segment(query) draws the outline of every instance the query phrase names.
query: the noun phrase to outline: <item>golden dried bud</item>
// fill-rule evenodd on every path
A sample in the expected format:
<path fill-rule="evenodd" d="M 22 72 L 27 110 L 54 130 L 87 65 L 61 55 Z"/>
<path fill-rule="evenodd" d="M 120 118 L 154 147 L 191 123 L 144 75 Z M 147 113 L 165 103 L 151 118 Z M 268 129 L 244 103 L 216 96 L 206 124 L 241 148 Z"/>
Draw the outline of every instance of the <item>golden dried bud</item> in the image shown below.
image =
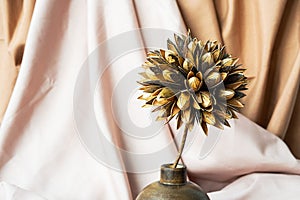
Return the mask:
<path fill-rule="evenodd" d="M 202 84 L 202 81 L 198 80 L 200 79 L 196 77 L 192 77 L 188 79 L 188 83 L 191 88 L 195 91 L 197 91 L 201 88 Z"/>

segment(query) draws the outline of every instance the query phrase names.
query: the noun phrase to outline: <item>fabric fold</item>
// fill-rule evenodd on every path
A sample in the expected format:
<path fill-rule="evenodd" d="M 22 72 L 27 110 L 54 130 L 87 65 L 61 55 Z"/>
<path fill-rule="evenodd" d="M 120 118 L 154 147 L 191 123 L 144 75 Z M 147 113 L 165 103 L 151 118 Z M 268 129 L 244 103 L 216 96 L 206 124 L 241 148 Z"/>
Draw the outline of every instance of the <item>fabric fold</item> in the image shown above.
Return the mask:
<path fill-rule="evenodd" d="M 145 60 L 145 52 L 150 49 L 166 48 L 166 38 L 172 38 L 174 33 L 185 33 L 188 26 L 199 39 L 204 40 L 208 37 L 222 41 L 228 46 L 228 50 L 241 58 L 245 66 L 262 66 L 265 70 L 250 68 L 249 76 L 266 78 L 273 46 L 272 40 L 276 33 L 275 29 L 265 31 L 262 26 L 268 24 L 268 28 L 277 27 L 278 22 L 267 24 L 274 18 L 280 18 L 280 14 L 270 14 L 256 27 L 255 20 L 260 20 L 260 15 L 252 19 L 256 9 L 254 4 L 241 14 L 239 10 L 242 3 L 234 4 L 238 1 L 221 2 L 205 1 L 145 1 L 141 0 L 131 1 L 104 0 L 98 1 L 51 1 L 36 2 L 26 43 L 20 72 L 0 129 L 0 174 L 1 180 L 0 197 L 11 198 L 8 194 L 15 194 L 16 200 L 22 196 L 34 199 L 108 199 L 125 200 L 134 199 L 142 188 L 159 178 L 159 168 L 161 164 L 172 162 L 177 153 L 176 145 L 179 141 L 183 130 L 176 130 L 171 122 L 170 126 L 165 126 L 163 122 L 157 122 L 149 109 L 141 109 L 142 102 L 136 99 L 139 94 L 137 81 L 140 67 Z M 182 160 L 188 167 L 189 178 L 200 185 L 208 192 L 212 200 L 233 199 L 287 198 L 291 200 L 297 200 L 300 194 L 299 185 L 300 164 L 280 138 L 240 114 L 239 119 L 230 121 L 231 127 L 221 131 L 211 127 L 207 138 L 199 127 L 189 134 L 186 148 Z M 264 115 L 257 102 L 250 98 L 255 95 L 264 96 L 261 85 L 254 88 L 255 84 L 267 81 L 260 78 L 251 84 L 246 108 L 243 112 L 255 121 L 260 121 L 254 117 Z M 280 83 L 286 82 L 278 96 L 289 94 L 281 91 L 286 88 L 296 89 L 297 84 L 290 77 L 296 78 L 297 65 L 294 58 L 288 62 L 290 72 L 278 79 Z M 282 49 L 287 49 L 296 57 L 292 44 L 293 34 L 287 45 L 283 40 L 278 44 L 281 50 L 276 53 L 286 55 Z M 276 114 L 281 112 L 277 105 L 283 105 L 288 102 L 294 103 L 290 96 L 288 101 L 276 97 Z M 275 8 L 276 12 L 281 11 L 284 1 L 272 4 L 268 10 Z M 261 50 L 259 46 L 260 36 L 251 35 L 259 32 L 266 43 Z M 275 72 L 280 74 L 282 63 L 278 60 Z M 246 18 L 244 22 L 235 19 L 241 15 Z M 248 55 L 247 51 L 254 52 L 257 56 Z M 260 10 L 262 5 L 267 6 L 265 2 L 257 5 Z M 277 131 L 281 130 L 282 124 L 275 127 Z M 243 26 L 232 30 L 232 26 Z M 281 121 L 273 118 L 272 123 Z M 263 55 L 269 59 L 263 61 Z M 288 18 L 295 14 L 295 9 Z M 202 17 L 198 24 L 197 18 Z M 252 33 L 247 29 L 253 28 Z M 207 14 L 207 19 L 202 16 Z"/>

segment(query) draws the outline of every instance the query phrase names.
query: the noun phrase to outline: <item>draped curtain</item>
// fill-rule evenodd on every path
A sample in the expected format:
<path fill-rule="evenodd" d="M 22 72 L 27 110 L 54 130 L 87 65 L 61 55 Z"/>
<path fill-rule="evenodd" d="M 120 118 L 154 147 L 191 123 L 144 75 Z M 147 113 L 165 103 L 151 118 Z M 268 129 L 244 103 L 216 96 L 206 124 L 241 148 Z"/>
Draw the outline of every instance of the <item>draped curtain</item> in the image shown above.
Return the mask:
<path fill-rule="evenodd" d="M 189 28 L 195 37 L 202 40 L 217 40 L 223 43 L 230 54 L 240 58 L 240 62 L 247 69 L 246 74 L 249 78 L 249 89 L 244 101 L 245 105 L 239 120 L 230 121 L 232 128 L 226 129 L 211 152 L 204 159 L 198 159 L 199 148 L 206 139 L 198 128 L 195 134 L 182 158 L 189 170 L 189 178 L 203 187 L 212 199 L 260 199 L 273 194 L 272 199 L 297 199 L 299 195 L 300 154 L 299 98 L 300 56 L 299 46 L 300 42 L 300 0 L 251 0 L 179 0 L 129 1 L 111 0 L 91 1 L 75 0 L 16 1 L 0 0 L 0 6 L 0 185 L 0 199 L 133 199 L 144 186 L 157 179 L 158 172 L 136 173 L 124 170 L 119 171 L 101 164 L 87 151 L 79 138 L 74 120 L 74 110 L 82 108 L 73 108 L 74 86 L 82 64 L 99 44 L 123 33 L 141 28 L 156 28 L 185 33 Z M 100 124 L 110 139 L 122 149 L 129 151 L 142 151 L 151 150 L 170 143 L 174 136 L 180 135 L 180 130 L 175 130 L 173 125 L 164 127 L 151 141 L 137 141 L 127 136 L 114 120 L 113 108 L 109 107 L 115 82 L 122 80 L 122 76 L 135 69 L 133 65 L 139 65 L 145 60 L 145 51 L 137 51 L 124 56 L 112 64 L 112 68 L 107 71 L 102 85 L 97 88 L 95 113 L 100 117 Z M 118 167 L 135 166 L 134 160 L 126 160 L 116 152 L 110 152 L 105 156 L 116 158 Z M 83 88 L 85 93 L 78 97 L 85 101 L 92 80 L 87 79 Z M 146 47 L 151 37 L 143 35 L 135 39 Z M 133 118 L 146 119 L 140 111 L 130 110 Z M 121 96 L 113 103 L 118 108 L 126 106 Z M 168 152 L 169 158 L 176 157 L 176 144 Z M 108 48 L 100 57 L 110 53 Z M 106 148 L 100 145 L 100 149 L 106 152 Z"/>
<path fill-rule="evenodd" d="M 300 40 L 299 25 L 300 21 L 299 12 L 299 1 L 295 0 L 263 1 L 235 1 L 190 0 L 186 1 L 179 0 L 178 5 L 187 27 L 191 29 L 194 36 L 202 40 L 217 40 L 222 42 L 233 56 L 240 58 L 240 62 L 248 69 L 247 74 L 250 79 L 248 96 L 245 101 L 246 107 L 241 112 L 252 120 L 276 135 L 284 139 L 296 156 L 300 157 L 300 150 L 297 145 L 300 141 L 299 107 L 299 81 L 300 57 L 299 48 Z M 0 41 L 1 48 L 0 79 L 0 121 L 4 114 L 10 98 L 22 59 L 25 42 L 35 2 L 34 0 L 28 1 L 9 1 L 1 0 Z"/>
<path fill-rule="evenodd" d="M 300 156 L 298 147 L 300 135 L 299 113 L 299 96 L 298 91 L 300 78 L 300 53 L 299 49 L 300 41 L 300 16 L 299 14 L 300 2 L 296 0 L 287 1 L 283 0 L 277 1 L 239 1 L 231 0 L 227 1 L 195 0 L 183 1 L 185 0 L 179 0 L 178 3 L 182 12 L 183 17 L 187 25 L 197 37 L 203 40 L 218 40 L 224 43 L 228 51 L 235 56 L 240 58 L 240 62 L 247 68 L 247 74 L 250 78 L 248 97 L 245 102 L 246 106 L 242 112 L 252 120 L 276 135 L 285 139 L 295 155 Z"/>

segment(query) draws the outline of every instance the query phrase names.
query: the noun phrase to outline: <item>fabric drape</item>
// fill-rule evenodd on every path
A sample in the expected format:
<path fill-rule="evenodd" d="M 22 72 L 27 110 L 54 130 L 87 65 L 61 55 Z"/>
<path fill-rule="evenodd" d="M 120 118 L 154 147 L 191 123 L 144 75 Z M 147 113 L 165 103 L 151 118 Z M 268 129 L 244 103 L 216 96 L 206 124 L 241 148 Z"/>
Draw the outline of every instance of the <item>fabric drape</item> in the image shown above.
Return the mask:
<path fill-rule="evenodd" d="M 13 90 L 22 60 L 23 53 L 28 30 L 30 24 L 31 18 L 33 11 L 35 0 L 30 0 L 26 1 L 20 0 L 13 1 L 7 0 L 2 0 L 0 3 L 0 69 L 0 124 L 10 99 L 11 94 Z"/>
<path fill-rule="evenodd" d="M 187 26 L 191 29 L 195 36 L 203 40 L 218 40 L 223 42 L 229 52 L 236 57 L 240 57 L 240 61 L 247 69 L 246 74 L 251 78 L 249 86 L 248 96 L 245 101 L 246 107 L 241 111 L 249 118 L 281 138 L 286 138 L 287 143 L 297 157 L 300 157 L 300 150 L 298 146 L 300 141 L 299 114 L 299 98 L 298 91 L 300 78 L 300 53 L 299 49 L 300 41 L 300 2 L 296 0 L 263 1 L 231 0 L 227 1 L 197 0 L 179 0 L 178 2 Z"/>
<path fill-rule="evenodd" d="M 222 41 L 233 55 L 240 58 L 241 63 L 248 68 L 248 74 L 252 79 L 249 89 L 249 97 L 246 102 L 247 106 L 242 112 L 252 120 L 285 140 L 295 155 L 299 158 L 300 150 L 297 146 L 300 137 L 299 116 L 299 96 L 298 92 L 299 84 L 299 34 L 299 1 L 294 0 L 288 1 L 276 1 L 271 4 L 267 1 L 262 2 L 248 1 L 216 1 L 207 0 L 203 1 L 177 1 L 187 26 L 191 29 L 194 35 L 203 40 L 209 39 Z M 1 8 L 2 12 L 1 39 L 1 63 L 0 106 L 0 122 L 4 114 L 12 92 L 22 58 L 24 45 L 32 14 L 35 1 L 2 1 Z"/>
<path fill-rule="evenodd" d="M 168 126 L 159 126 L 150 120 L 150 124 L 156 126 L 147 126 L 151 111 L 139 108 L 144 103 L 138 101 L 133 90 L 128 91 L 128 87 L 139 87 L 136 83 L 138 70 L 145 59 L 145 49 L 156 47 L 165 48 L 166 35 L 146 31 L 152 28 L 171 32 L 186 33 L 188 26 L 194 35 L 203 40 L 216 39 L 224 43 L 228 51 L 241 60 L 251 80 L 245 108 L 237 120 L 230 120 L 231 128 L 225 128 L 222 132 L 210 126 L 207 138 L 198 126 L 189 135 L 182 161 L 188 166 L 188 174 L 190 179 L 203 187 L 212 200 L 234 199 L 239 200 L 253 200 L 265 198 L 297 200 L 300 195 L 300 161 L 296 159 L 282 139 L 273 134 L 284 137 L 296 154 L 298 149 L 293 146 L 298 138 L 299 130 L 296 97 L 289 93 L 297 93 L 299 82 L 299 54 L 298 31 L 299 21 L 297 15 L 299 4 L 295 1 L 192 1 L 156 0 L 152 1 L 138 0 L 134 1 L 104 0 L 98 1 L 46 0 L 36 2 L 30 24 L 20 69 L 15 87 L 12 80 L 10 87 L 5 87 L 10 94 L 14 86 L 0 129 L 0 197 L 8 200 L 15 199 L 75 199 L 118 199 L 126 200 L 134 199 L 141 189 L 159 178 L 159 165 L 173 160 L 177 154 L 177 146 L 172 139 L 179 140 L 183 130 L 175 130 L 174 121 Z M 8 65 L 1 76 L 8 77 L 8 68 L 13 68 L 15 65 Z M 27 8 L 20 6 L 19 10 L 32 10 L 33 4 Z M 97 130 L 92 129 L 92 122 L 98 123 Z M 125 49 L 129 46 L 133 48 L 120 53 L 120 49 Z M 8 1 L 1 1 L 2 5 L 7 5 Z M 146 131 L 156 134 L 145 135 Z M 112 42 L 112 49 L 107 42 Z"/>

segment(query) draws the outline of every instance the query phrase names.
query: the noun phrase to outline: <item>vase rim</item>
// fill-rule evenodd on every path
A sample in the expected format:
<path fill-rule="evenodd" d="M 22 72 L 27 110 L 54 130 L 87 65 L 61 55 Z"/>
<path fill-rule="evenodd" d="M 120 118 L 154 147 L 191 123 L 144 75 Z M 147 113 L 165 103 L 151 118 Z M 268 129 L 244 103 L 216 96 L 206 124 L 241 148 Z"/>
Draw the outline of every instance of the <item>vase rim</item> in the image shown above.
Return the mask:
<path fill-rule="evenodd" d="M 187 183 L 187 173 L 186 166 L 181 164 L 178 164 L 176 168 L 173 168 L 172 165 L 174 164 L 165 164 L 161 166 L 160 182 L 161 184 L 170 185 L 183 185 Z"/>
<path fill-rule="evenodd" d="M 172 167 L 173 163 L 168 163 L 170 164 L 165 164 L 161 165 L 161 168 L 170 168 L 174 170 L 178 170 L 176 171 L 186 169 L 186 166 L 182 164 L 177 164 L 176 168 L 174 168 Z"/>

